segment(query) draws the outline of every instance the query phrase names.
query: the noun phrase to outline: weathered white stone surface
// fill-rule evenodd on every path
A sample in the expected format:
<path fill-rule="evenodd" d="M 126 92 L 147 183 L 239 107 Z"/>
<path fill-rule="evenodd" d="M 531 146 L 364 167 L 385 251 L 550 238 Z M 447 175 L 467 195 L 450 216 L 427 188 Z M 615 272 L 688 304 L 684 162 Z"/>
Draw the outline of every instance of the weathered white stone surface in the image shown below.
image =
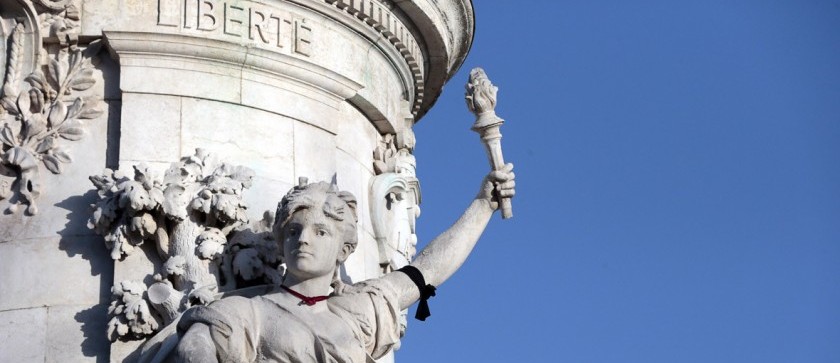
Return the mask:
<path fill-rule="evenodd" d="M 100 333 L 106 329 L 106 321 L 100 317 L 107 312 L 105 306 L 97 304 L 86 304 L 76 305 L 67 304 L 49 307 L 47 312 L 46 337 L 47 346 L 45 362 L 52 363 L 63 363 L 69 360 L 97 362 L 97 357 L 107 357 L 110 350 L 107 337 Z M 30 360 L 19 360 L 22 362 Z"/>
<path fill-rule="evenodd" d="M 0 311 L 0 339 L 3 343 L 3 349 L 0 349 L 0 361 L 7 362 L 43 362 L 47 353 L 46 347 L 47 325 L 47 307 Z"/>
<path fill-rule="evenodd" d="M 70 304 L 80 305 L 95 304 L 109 296 L 109 290 L 102 284 L 110 282 L 112 266 L 106 261 L 107 253 L 101 246 L 101 239 L 95 236 L 67 236 L 69 237 L 37 238 L 0 243 L 0 254 L 4 259 L 4 263 L 0 265 L 0 276 L 11 276 L 15 278 L 3 278 L 0 282 L 0 311 L 22 309 L 34 306 L 50 306 Z"/>
<path fill-rule="evenodd" d="M 120 135 L 132 135 L 132 137 L 120 138 L 120 159 L 127 160 L 142 160 L 152 162 L 170 163 L 178 160 L 181 155 L 180 143 L 181 133 L 180 122 L 182 101 L 181 97 L 127 92 L 122 95 L 122 104 L 120 130 Z"/>

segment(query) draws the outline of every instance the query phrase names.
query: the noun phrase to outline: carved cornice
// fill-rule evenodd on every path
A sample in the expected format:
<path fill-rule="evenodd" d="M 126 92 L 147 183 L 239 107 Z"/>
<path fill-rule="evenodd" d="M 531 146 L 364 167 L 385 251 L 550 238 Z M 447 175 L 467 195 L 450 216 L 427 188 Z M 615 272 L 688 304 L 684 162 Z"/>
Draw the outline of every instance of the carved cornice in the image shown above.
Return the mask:
<path fill-rule="evenodd" d="M 412 102 L 411 111 L 417 120 L 433 105 L 441 91 L 443 86 L 460 67 L 471 47 L 475 24 L 472 2 L 468 0 L 409 1 L 403 0 L 320 0 L 339 9 L 377 31 L 397 49 L 408 64 L 413 76 L 415 96 Z M 406 19 L 411 22 L 407 25 L 402 19 Z"/>
<path fill-rule="evenodd" d="M 471 47 L 475 28 L 475 21 L 472 0 L 393 0 L 394 4 L 409 17 L 417 30 L 417 36 L 425 44 L 424 55 L 426 62 L 425 94 L 423 102 L 416 116 L 417 121 L 432 107 L 440 94 L 444 85 L 457 71 L 463 63 Z"/>
<path fill-rule="evenodd" d="M 105 31 L 105 40 L 113 56 L 118 60 L 125 56 L 144 56 L 186 58 L 194 58 L 213 61 L 229 65 L 235 68 L 246 66 L 253 71 L 259 71 L 299 80 L 317 87 L 342 99 L 354 96 L 362 86 L 351 80 L 331 70 L 315 66 L 293 57 L 269 52 L 258 48 L 250 48 L 237 44 L 215 40 L 175 34 Z"/>
<path fill-rule="evenodd" d="M 425 92 L 425 67 L 421 47 L 409 28 L 396 13 L 396 7 L 391 1 L 379 0 L 321 0 L 326 3 L 332 5 L 377 31 L 381 35 L 402 55 L 412 73 L 414 90 L 414 99 L 410 109 L 415 116 L 423 103 Z"/>

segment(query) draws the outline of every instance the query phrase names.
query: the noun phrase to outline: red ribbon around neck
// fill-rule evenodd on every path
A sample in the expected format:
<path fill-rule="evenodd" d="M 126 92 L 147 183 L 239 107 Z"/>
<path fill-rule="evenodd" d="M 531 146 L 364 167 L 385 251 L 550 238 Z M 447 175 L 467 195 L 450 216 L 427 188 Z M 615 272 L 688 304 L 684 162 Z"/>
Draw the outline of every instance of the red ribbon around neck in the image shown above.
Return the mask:
<path fill-rule="evenodd" d="M 299 293 L 286 286 L 281 285 L 282 288 L 294 296 L 300 299 L 302 303 L 311 306 L 315 305 L 318 302 L 323 301 L 329 299 L 329 296 L 316 296 L 310 297 Z"/>

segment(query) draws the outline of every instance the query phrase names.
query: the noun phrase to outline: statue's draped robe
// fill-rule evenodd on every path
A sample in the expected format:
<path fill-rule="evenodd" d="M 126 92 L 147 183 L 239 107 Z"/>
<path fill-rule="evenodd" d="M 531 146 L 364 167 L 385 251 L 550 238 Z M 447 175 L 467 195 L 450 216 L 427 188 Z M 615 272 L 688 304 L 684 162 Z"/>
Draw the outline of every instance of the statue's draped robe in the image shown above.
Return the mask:
<path fill-rule="evenodd" d="M 335 318 L 326 328 L 310 324 L 270 298 L 261 295 L 253 298 L 228 297 L 206 306 L 192 309 L 185 314 L 178 325 L 178 330 L 185 331 L 194 323 L 202 323 L 209 326 L 212 339 L 216 346 L 219 362 L 265 362 L 290 363 L 297 362 L 360 363 L 371 362 L 387 353 L 399 340 L 399 310 L 398 299 L 390 285 L 380 280 L 370 280 L 349 287 L 347 292 L 324 301 Z"/>

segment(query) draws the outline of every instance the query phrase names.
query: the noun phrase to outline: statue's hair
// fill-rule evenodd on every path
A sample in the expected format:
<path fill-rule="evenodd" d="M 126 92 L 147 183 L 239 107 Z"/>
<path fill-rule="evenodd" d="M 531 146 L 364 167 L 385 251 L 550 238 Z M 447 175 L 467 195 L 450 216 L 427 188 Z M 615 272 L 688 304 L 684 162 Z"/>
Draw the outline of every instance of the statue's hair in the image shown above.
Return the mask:
<path fill-rule="evenodd" d="M 338 222 L 340 227 L 342 242 L 351 246 L 354 251 L 358 243 L 357 230 L 357 201 L 351 193 L 339 190 L 334 184 L 323 182 L 295 186 L 283 197 L 277 208 L 276 217 L 273 229 L 275 239 L 282 245 L 286 226 L 293 214 L 301 210 L 321 207 L 324 215 Z"/>

